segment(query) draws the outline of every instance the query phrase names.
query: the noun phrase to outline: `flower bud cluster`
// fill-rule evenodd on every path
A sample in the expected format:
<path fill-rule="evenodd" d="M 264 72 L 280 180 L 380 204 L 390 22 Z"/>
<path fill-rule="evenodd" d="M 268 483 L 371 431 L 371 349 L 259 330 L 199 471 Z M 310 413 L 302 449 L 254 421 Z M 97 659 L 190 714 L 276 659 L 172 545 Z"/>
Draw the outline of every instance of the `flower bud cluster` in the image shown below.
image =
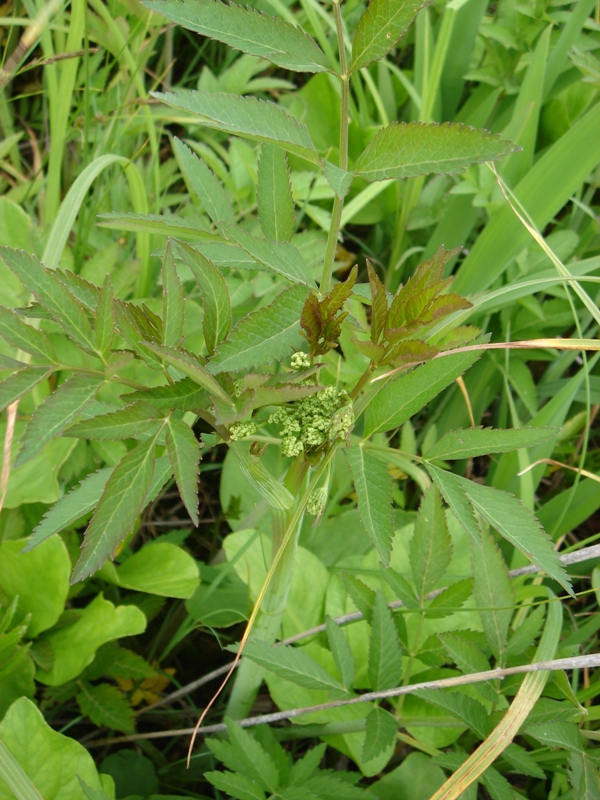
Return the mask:
<path fill-rule="evenodd" d="M 234 423 L 230 428 L 229 434 L 232 441 L 236 441 L 245 437 L 255 435 L 257 428 L 254 422 L 250 421 L 241 421 L 243 422 Z"/>
<path fill-rule="evenodd" d="M 269 422 L 281 425 L 280 434 L 282 438 L 281 450 L 284 456 L 294 457 L 305 451 L 315 450 L 329 441 L 346 437 L 353 426 L 354 418 L 348 395 L 346 391 L 330 386 L 317 393 L 301 400 L 292 408 L 281 407 L 269 417 Z"/>
<path fill-rule="evenodd" d="M 293 354 L 291 358 L 291 369 L 298 371 L 310 368 L 311 364 L 311 360 L 310 356 L 306 353 L 300 351 Z"/>

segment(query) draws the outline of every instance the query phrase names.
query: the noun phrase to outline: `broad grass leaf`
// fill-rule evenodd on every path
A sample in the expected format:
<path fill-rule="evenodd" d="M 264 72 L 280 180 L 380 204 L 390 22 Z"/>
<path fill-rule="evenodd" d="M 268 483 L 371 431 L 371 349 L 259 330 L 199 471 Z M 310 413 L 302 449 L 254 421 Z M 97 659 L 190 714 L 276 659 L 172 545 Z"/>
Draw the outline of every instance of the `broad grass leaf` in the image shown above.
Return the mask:
<path fill-rule="evenodd" d="M 396 744 L 396 737 L 398 730 L 398 722 L 391 714 L 379 707 L 374 707 L 367 717 L 366 722 L 366 736 L 364 742 L 362 753 L 362 762 L 368 762 L 374 760 L 384 752 L 388 750 L 391 757 Z"/>
<path fill-rule="evenodd" d="M 230 200 L 221 183 L 203 160 L 192 152 L 190 148 L 175 136 L 174 140 L 174 150 L 184 175 L 187 179 L 193 191 L 198 197 L 204 209 L 214 224 L 218 226 L 222 222 L 234 224 L 235 220 Z"/>
<path fill-rule="evenodd" d="M 279 294 L 270 304 L 251 313 L 242 319 L 231 332 L 227 340 L 220 345 L 215 356 L 210 361 L 208 366 L 213 375 L 226 371 L 238 371 L 273 363 L 291 354 L 301 343 L 300 331 L 300 317 L 308 291 L 304 285 L 296 285 Z"/>
<path fill-rule="evenodd" d="M 134 437 L 146 432 L 153 427 L 157 427 L 163 416 L 152 404 L 144 402 L 139 402 L 119 410 L 80 421 L 63 432 L 63 436 L 82 438 L 92 440 L 121 440 Z"/>
<path fill-rule="evenodd" d="M 427 469 L 431 477 L 439 489 L 454 515 L 459 522 L 471 536 L 474 542 L 479 543 L 481 536 L 480 528 L 472 506 L 465 492 L 465 488 L 459 476 L 427 463 Z"/>
<path fill-rule="evenodd" d="M 24 548 L 23 553 L 31 550 L 51 536 L 69 527 L 94 509 L 103 492 L 107 482 L 113 470 L 111 466 L 90 474 L 68 493 L 61 498 L 44 516 L 33 532 Z"/>
<path fill-rule="evenodd" d="M 25 395 L 41 382 L 52 374 L 53 369 L 46 366 L 29 366 L 25 369 L 19 370 L 0 383 L 0 412 L 5 410 L 9 405 Z"/>
<path fill-rule="evenodd" d="M 472 544 L 473 593 L 489 647 L 496 658 L 501 658 L 504 652 L 510 623 L 515 605 L 515 597 L 504 559 L 492 536 L 486 531 L 482 531 L 481 547 Z"/>
<path fill-rule="evenodd" d="M 228 406 L 233 406 L 233 402 L 199 358 L 184 350 L 165 347 L 153 342 L 146 342 L 145 346 L 159 356 L 167 363 L 183 374 L 190 378 L 210 394 L 216 397 Z"/>
<path fill-rule="evenodd" d="M 38 406 L 26 427 L 21 442 L 21 449 L 14 465 L 19 466 L 35 456 L 47 443 L 62 433 L 65 429 L 85 408 L 93 399 L 104 381 L 102 377 L 80 374 L 76 374 L 63 383 Z"/>
<path fill-rule="evenodd" d="M 347 690 L 351 690 L 354 677 L 354 658 L 349 644 L 345 634 L 341 627 L 334 622 L 329 616 L 325 616 L 326 627 L 328 643 L 343 684 Z"/>
<path fill-rule="evenodd" d="M 220 791 L 225 792 L 232 797 L 238 800 L 265 800 L 266 797 L 265 792 L 257 782 L 251 779 L 246 775 L 225 771 L 209 771 L 204 774 L 205 778 Z"/>
<path fill-rule="evenodd" d="M 390 558 L 393 533 L 392 498 L 393 490 L 393 481 L 386 465 L 359 445 L 354 444 L 345 450 L 358 498 L 358 508 L 362 522 L 383 563 L 387 566 Z"/>
<path fill-rule="evenodd" d="M 285 151 L 272 145 L 262 144 L 258 168 L 257 201 L 261 227 L 266 238 L 275 241 L 290 241 L 293 235 L 295 222 L 294 209 L 287 157 Z"/>
<path fill-rule="evenodd" d="M 410 547 L 410 563 L 416 590 L 423 604 L 426 596 L 437 584 L 440 579 L 446 572 L 452 556 L 452 544 L 446 521 L 445 513 L 439 491 L 434 484 L 424 494 L 416 519 L 414 533 Z"/>
<path fill-rule="evenodd" d="M 403 424 L 452 383 L 479 358 L 480 353 L 476 351 L 446 356 L 426 363 L 407 373 L 389 380 L 370 403 L 366 410 L 364 435 L 365 439 L 376 433 L 390 430 Z"/>
<path fill-rule="evenodd" d="M 311 288 L 317 287 L 300 252 L 294 245 L 285 241 L 270 241 L 252 236 L 238 228 L 231 226 L 224 226 L 227 235 L 231 238 L 262 267 L 282 276 L 294 283 L 303 284 Z"/>
<path fill-rule="evenodd" d="M 524 427 L 522 428 L 505 430 L 488 428 L 479 428 L 449 431 L 428 450 L 425 457 L 429 459 L 455 460 L 480 456 L 492 453 L 511 452 L 517 449 L 536 446 L 557 434 L 557 428 L 542 428 Z"/>
<path fill-rule="evenodd" d="M 350 71 L 360 69 L 384 57 L 397 43 L 407 30 L 413 21 L 417 13 L 424 4 L 421 0 L 371 0 L 367 9 L 360 19 L 355 33 L 352 49 Z"/>
<path fill-rule="evenodd" d="M 263 668 L 285 679 L 305 688 L 330 691 L 334 690 L 339 691 L 343 687 L 329 673 L 301 649 L 290 646 L 271 646 L 264 642 L 256 640 L 247 643 L 244 652 L 245 656 Z"/>
<path fill-rule="evenodd" d="M 552 545 L 552 541 L 532 511 L 526 507 L 515 497 L 508 493 L 463 479 L 459 479 L 471 505 L 495 530 L 529 558 L 535 564 L 549 576 L 555 580 L 573 596 L 573 592 L 568 574 Z"/>
<path fill-rule="evenodd" d="M 402 651 L 392 613 L 381 591 L 377 589 L 371 624 L 371 631 L 367 671 L 372 690 L 376 691 L 394 688 L 398 685 L 402 675 Z"/>
<path fill-rule="evenodd" d="M 162 343 L 167 346 L 177 346 L 180 342 L 183 332 L 185 321 L 185 305 L 183 289 L 177 273 L 172 243 L 169 239 L 164 253 L 161 272 L 162 280 L 162 304 L 163 320 Z"/>
<path fill-rule="evenodd" d="M 192 272 L 203 298 L 203 331 L 208 354 L 213 355 L 218 345 L 227 338 L 231 323 L 231 308 L 229 290 L 224 278 L 215 265 L 197 250 L 186 244 L 179 242 L 178 248 L 185 262 Z"/>
<path fill-rule="evenodd" d="M 69 337 L 76 343 L 91 353 L 96 353 L 96 341 L 86 312 L 83 306 L 52 271 L 46 270 L 36 257 L 28 253 L 0 247 L 0 256 L 26 289 L 33 294 L 42 307 L 46 309 Z"/>
<path fill-rule="evenodd" d="M 200 452 L 199 444 L 191 428 L 181 420 L 170 418 L 167 424 L 167 436 L 166 441 L 168 454 L 179 492 L 190 517 L 196 526 L 199 524 L 198 509 L 198 487 Z"/>
<path fill-rule="evenodd" d="M 229 446 L 235 457 L 242 472 L 254 488 L 267 502 L 271 508 L 280 511 L 287 511 L 292 507 L 295 501 L 293 496 L 285 486 L 277 480 L 267 469 L 262 461 L 258 458 L 249 454 L 247 444 L 240 442 L 230 442 Z"/>
<path fill-rule="evenodd" d="M 56 362 L 56 357 L 53 348 L 45 333 L 29 325 L 21 320 L 15 312 L 0 306 L 0 336 L 13 346 L 46 362 Z"/>
<path fill-rule="evenodd" d="M 358 158 L 354 166 L 355 173 L 369 182 L 397 178 L 407 178 L 433 174 L 454 174 L 464 172 L 471 164 L 496 160 L 517 150 L 517 146 L 485 131 L 471 128 L 460 123 L 392 123 L 381 130 Z"/>
<path fill-rule="evenodd" d="M 123 693 L 115 686 L 105 683 L 95 685 L 83 680 L 80 684 L 80 690 L 76 697 L 81 712 L 92 720 L 95 725 L 131 734 L 135 729 L 133 709 Z"/>
<path fill-rule="evenodd" d="M 98 296 L 96 311 L 95 328 L 96 346 L 98 351 L 104 359 L 108 359 L 110 353 L 115 331 L 114 296 L 114 292 L 110 276 L 110 274 L 107 274 Z"/>
<path fill-rule="evenodd" d="M 249 54 L 263 58 L 286 70 L 314 73 L 331 70 L 328 60 L 316 43 L 301 28 L 282 20 L 234 3 L 227 4 L 212 0 L 182 0 L 178 3 L 167 0 L 145 0 L 143 5 L 184 27 Z"/>
<path fill-rule="evenodd" d="M 273 103 L 249 97 L 241 97 L 232 94 L 197 91 L 179 91 L 172 93 L 164 93 L 153 92 L 152 96 L 173 107 L 189 112 L 195 116 L 198 124 L 254 140 L 277 145 L 303 158 L 320 167 L 320 159 L 306 127 L 283 109 Z"/>
<path fill-rule="evenodd" d="M 130 451 L 116 466 L 109 479 L 85 534 L 80 557 L 73 572 L 72 583 L 82 580 L 100 568 L 105 561 L 113 555 L 116 548 L 133 529 L 135 523 L 145 504 L 152 480 L 157 434 Z"/>

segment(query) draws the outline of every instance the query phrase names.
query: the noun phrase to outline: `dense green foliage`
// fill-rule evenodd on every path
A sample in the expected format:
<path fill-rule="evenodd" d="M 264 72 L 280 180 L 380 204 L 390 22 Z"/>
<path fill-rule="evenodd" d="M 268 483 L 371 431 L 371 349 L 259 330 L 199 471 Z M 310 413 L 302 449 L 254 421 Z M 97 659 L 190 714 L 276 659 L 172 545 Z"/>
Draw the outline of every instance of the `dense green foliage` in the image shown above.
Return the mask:
<path fill-rule="evenodd" d="M 68 7 L 22 0 L 3 20 L 4 67 L 0 71 L 0 358 L 4 443 L 0 522 L 0 798 L 234 797 L 240 800 L 358 798 L 421 800 L 600 797 L 595 700 L 599 689 L 597 651 L 597 609 L 600 575 L 592 552 L 600 497 L 592 423 L 598 410 L 598 181 L 600 158 L 600 29 L 592 1 L 489 4 L 481 0 L 336 2 L 259 0 L 248 7 L 211 0 L 145 0 L 144 4 L 73 0 Z M 200 713 L 190 694 L 204 685 L 196 704 L 208 713 L 185 770 L 186 735 Z M 224 689 L 213 697 L 210 680 L 232 673 Z M 182 690 L 160 698 L 173 678 Z"/>

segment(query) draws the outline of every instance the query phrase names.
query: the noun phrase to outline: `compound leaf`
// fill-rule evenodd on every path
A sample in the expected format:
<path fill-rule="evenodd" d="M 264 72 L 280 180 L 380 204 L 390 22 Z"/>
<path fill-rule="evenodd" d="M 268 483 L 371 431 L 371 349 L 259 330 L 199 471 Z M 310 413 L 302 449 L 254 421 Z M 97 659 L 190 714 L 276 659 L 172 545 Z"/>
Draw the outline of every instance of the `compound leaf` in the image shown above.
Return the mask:
<path fill-rule="evenodd" d="M 402 650 L 392 613 L 381 591 L 377 589 L 371 624 L 371 634 L 368 661 L 368 674 L 372 689 L 376 691 L 395 688 L 398 684 L 402 675 Z"/>
<path fill-rule="evenodd" d="M 46 366 L 30 366 L 11 375 L 0 384 L 0 412 L 5 410 L 7 406 L 19 399 L 30 391 L 37 385 L 52 374 L 53 369 Z"/>
<path fill-rule="evenodd" d="M 503 430 L 488 428 L 479 428 L 449 431 L 427 451 L 426 458 L 431 459 L 454 460 L 475 457 L 493 453 L 510 452 L 516 449 L 532 447 L 546 441 L 556 433 L 556 429 L 547 428 L 522 427 L 524 428 Z"/>
<path fill-rule="evenodd" d="M 239 229 L 232 226 L 224 226 L 226 233 L 247 253 L 262 267 L 283 276 L 293 283 L 303 284 L 311 288 L 316 288 L 315 283 L 311 276 L 308 268 L 298 249 L 289 242 L 281 241 L 269 241 L 252 236 Z"/>
<path fill-rule="evenodd" d="M 367 533 L 375 546 L 383 563 L 387 566 L 389 562 L 393 532 L 392 500 L 393 488 L 393 481 L 386 465 L 359 445 L 351 445 L 346 451 L 348 461 L 354 482 L 358 498 L 358 508 L 360 516 Z"/>
<path fill-rule="evenodd" d="M 81 689 L 76 698 L 81 712 L 92 720 L 95 725 L 121 731 L 129 734 L 135 730 L 133 709 L 121 691 L 115 686 L 105 683 L 95 685 L 83 680 L 80 684 Z"/>
<path fill-rule="evenodd" d="M 254 640 L 247 643 L 244 652 L 245 656 L 260 666 L 284 679 L 308 689 L 333 690 L 341 690 L 341 686 L 329 673 L 301 649 L 290 646 L 272 646 L 262 641 Z"/>
<path fill-rule="evenodd" d="M 169 239 L 164 253 L 161 272 L 163 293 L 162 302 L 163 320 L 162 343 L 167 346 L 174 346 L 178 345 L 182 337 L 185 320 L 185 305 L 183 289 L 177 273 L 172 243 Z"/>
<path fill-rule="evenodd" d="M 473 581 L 473 592 L 489 647 L 496 657 L 500 657 L 504 650 L 515 601 L 515 597 L 504 559 L 492 536 L 484 530 L 481 540 L 481 547 L 472 546 Z"/>
<path fill-rule="evenodd" d="M 436 486 L 432 485 L 424 494 L 416 519 L 414 533 L 410 547 L 410 562 L 414 580 L 418 595 L 423 603 L 427 595 L 437 584 L 446 571 L 452 557 L 452 545 L 440 494 Z"/>
<path fill-rule="evenodd" d="M 258 166 L 257 201 L 261 227 L 266 238 L 275 241 L 289 241 L 294 231 L 294 206 L 286 153 L 280 148 L 271 145 L 263 144 L 261 148 L 261 154 Z"/>
<path fill-rule="evenodd" d="M 102 288 L 99 293 L 97 302 L 95 328 L 96 346 L 98 351 L 104 359 L 108 358 L 111 348 L 114 336 L 115 326 L 114 303 L 114 293 L 110 275 L 107 273 Z"/>
<path fill-rule="evenodd" d="M 174 150 L 180 164 L 182 171 L 187 178 L 192 189 L 198 197 L 210 219 L 217 226 L 222 222 L 233 224 L 235 220 L 230 201 L 221 183 L 203 160 L 193 153 L 191 149 L 175 136 L 174 141 Z"/>
<path fill-rule="evenodd" d="M 424 4 L 422 0 L 371 0 L 366 11 L 360 19 L 355 34 L 352 49 L 350 71 L 360 69 L 382 58 L 394 47 L 410 26 L 417 13 Z"/>
<path fill-rule="evenodd" d="M 48 339 L 44 333 L 22 321 L 13 311 L 0 306 L 0 335 L 9 343 L 19 349 L 45 361 L 56 362 L 56 356 Z"/>
<path fill-rule="evenodd" d="M 198 508 L 198 487 L 200 452 L 199 444 L 192 430 L 185 422 L 171 417 L 167 424 L 167 451 L 180 495 L 189 514 L 195 525 L 199 525 Z"/>
<path fill-rule="evenodd" d="M 180 372 L 190 378 L 213 396 L 217 397 L 228 406 L 233 406 L 233 402 L 199 358 L 184 350 L 166 347 L 153 342 L 146 342 L 145 346 L 158 355 L 168 364 L 172 366 Z"/>
<path fill-rule="evenodd" d="M 343 684 L 346 689 L 350 690 L 354 679 L 354 658 L 349 644 L 345 634 L 340 626 L 335 623 L 329 616 L 326 616 L 326 627 L 328 643 Z"/>
<path fill-rule="evenodd" d="M 393 752 L 395 746 L 398 729 L 398 724 L 395 718 L 391 714 L 379 707 L 375 707 L 368 715 L 366 721 L 366 735 L 362 752 L 362 761 L 367 762 L 372 761 L 385 751 L 389 750 Z"/>
<path fill-rule="evenodd" d="M 119 441 L 137 436 L 148 431 L 153 427 L 157 426 L 162 416 L 155 407 L 148 403 L 139 402 L 113 412 L 96 416 L 79 422 L 64 431 L 64 436 L 98 440 Z"/>

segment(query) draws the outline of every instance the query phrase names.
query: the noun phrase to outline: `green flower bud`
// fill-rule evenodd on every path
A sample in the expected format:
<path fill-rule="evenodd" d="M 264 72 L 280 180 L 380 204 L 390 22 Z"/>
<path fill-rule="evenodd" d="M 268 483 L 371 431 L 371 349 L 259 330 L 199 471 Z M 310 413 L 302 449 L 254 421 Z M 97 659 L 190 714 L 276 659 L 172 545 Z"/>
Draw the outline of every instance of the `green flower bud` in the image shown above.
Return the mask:
<path fill-rule="evenodd" d="M 231 440 L 235 441 L 255 434 L 257 429 L 255 423 L 250 421 L 234 423 L 229 430 Z"/>

